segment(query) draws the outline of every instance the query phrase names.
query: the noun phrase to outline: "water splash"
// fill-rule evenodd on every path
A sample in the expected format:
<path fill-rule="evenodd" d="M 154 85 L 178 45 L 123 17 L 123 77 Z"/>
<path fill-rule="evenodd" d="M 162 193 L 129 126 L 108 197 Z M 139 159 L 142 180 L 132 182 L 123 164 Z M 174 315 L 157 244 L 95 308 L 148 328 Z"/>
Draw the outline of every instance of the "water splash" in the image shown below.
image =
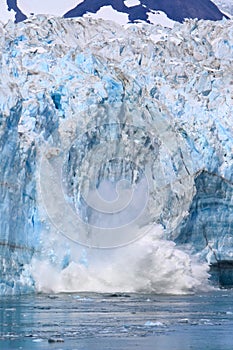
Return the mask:
<path fill-rule="evenodd" d="M 38 292 L 74 292 L 81 291 L 104 292 L 136 292 L 166 294 L 186 294 L 201 290 L 206 291 L 210 289 L 208 282 L 208 265 L 198 262 L 198 257 L 190 256 L 176 246 L 174 242 L 162 239 L 163 231 L 161 226 L 154 226 L 146 236 L 129 245 L 120 248 L 103 250 L 95 249 L 82 248 L 76 245 L 70 246 L 67 249 L 68 255 L 61 255 L 62 251 L 57 248 L 56 241 L 53 241 L 53 251 L 49 243 L 46 251 L 47 257 L 42 260 L 38 257 L 34 257 L 30 269 L 35 281 L 36 288 Z"/>

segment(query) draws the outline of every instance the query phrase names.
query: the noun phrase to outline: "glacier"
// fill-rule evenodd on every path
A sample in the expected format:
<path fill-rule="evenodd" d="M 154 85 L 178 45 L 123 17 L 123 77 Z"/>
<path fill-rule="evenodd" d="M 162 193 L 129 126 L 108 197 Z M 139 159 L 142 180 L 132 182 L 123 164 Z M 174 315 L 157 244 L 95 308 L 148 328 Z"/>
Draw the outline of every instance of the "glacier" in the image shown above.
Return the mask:
<path fill-rule="evenodd" d="M 233 39 L 233 25 L 231 20 L 218 21 L 188 20 L 171 28 L 146 24 L 121 26 L 109 21 L 90 19 L 67 19 L 39 15 L 17 24 L 10 21 L 0 26 L 1 35 L 0 136 L 1 143 L 0 200 L 0 294 L 28 293 L 34 291 L 136 291 L 162 293 L 188 293 L 209 288 L 209 268 L 213 278 L 223 285 L 231 285 L 232 243 L 232 145 L 233 82 L 232 77 Z"/>

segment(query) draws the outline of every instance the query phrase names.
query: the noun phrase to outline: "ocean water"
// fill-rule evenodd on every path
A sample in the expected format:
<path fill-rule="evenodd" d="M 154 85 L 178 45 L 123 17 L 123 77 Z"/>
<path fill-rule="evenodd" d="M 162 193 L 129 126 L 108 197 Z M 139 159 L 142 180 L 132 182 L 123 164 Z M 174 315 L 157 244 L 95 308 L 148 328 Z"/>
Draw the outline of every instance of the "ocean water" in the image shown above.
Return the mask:
<path fill-rule="evenodd" d="M 129 350 L 133 349 L 148 350 L 156 349 L 169 350 L 185 350 L 190 349 L 207 350 L 225 350 L 233 348 L 233 339 L 232 335 L 233 323 L 233 290 L 217 290 L 199 294 L 178 296 L 147 294 L 122 294 L 118 293 L 106 294 L 89 293 L 41 294 L 8 297 L 2 297 L 0 307 L 0 350 L 27 349 L 40 349 L 113 350 L 118 349 Z"/>

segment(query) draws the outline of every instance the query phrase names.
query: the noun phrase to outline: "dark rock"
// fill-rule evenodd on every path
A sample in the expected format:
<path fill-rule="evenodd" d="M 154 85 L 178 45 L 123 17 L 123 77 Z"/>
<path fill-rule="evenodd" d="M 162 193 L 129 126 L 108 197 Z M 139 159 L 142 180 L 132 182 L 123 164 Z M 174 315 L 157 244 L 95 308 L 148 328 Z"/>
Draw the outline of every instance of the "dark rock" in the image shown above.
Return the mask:
<path fill-rule="evenodd" d="M 65 339 L 61 338 L 52 337 L 48 339 L 48 343 L 61 343 L 65 341 L 63 340 Z"/>

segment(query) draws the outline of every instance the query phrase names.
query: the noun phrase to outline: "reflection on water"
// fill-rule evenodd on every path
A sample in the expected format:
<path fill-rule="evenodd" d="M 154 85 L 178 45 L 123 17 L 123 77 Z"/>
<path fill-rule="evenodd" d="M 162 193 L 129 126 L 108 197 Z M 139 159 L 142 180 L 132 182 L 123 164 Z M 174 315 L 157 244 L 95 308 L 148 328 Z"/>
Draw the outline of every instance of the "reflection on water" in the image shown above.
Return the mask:
<path fill-rule="evenodd" d="M 222 290 L 199 295 L 179 296 L 148 295 L 132 294 L 93 294 L 89 293 L 48 295 L 36 295 L 16 297 L 5 297 L 1 299 L 0 310 L 0 346 L 1 350 L 24 349 L 57 349 L 98 350 L 106 349 L 110 350 L 119 349 L 128 350 L 137 348 L 141 350 L 156 349 L 171 350 L 203 349 L 224 350 L 233 349 L 233 340 L 231 334 L 233 323 L 233 306 L 232 301 L 233 291 Z"/>

